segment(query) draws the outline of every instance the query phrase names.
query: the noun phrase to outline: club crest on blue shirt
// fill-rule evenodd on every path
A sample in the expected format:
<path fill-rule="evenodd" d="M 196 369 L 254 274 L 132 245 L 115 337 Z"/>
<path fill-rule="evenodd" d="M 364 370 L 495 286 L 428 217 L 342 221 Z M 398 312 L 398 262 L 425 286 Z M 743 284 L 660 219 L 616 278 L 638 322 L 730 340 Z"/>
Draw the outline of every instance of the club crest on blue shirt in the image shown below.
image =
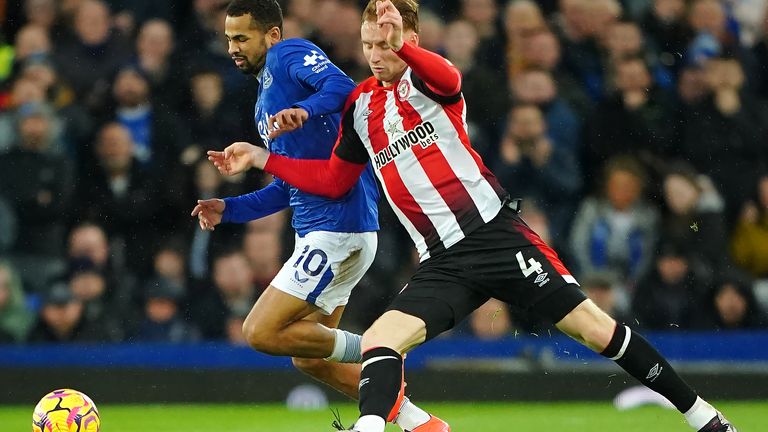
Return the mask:
<path fill-rule="evenodd" d="M 264 69 L 263 78 L 263 88 L 266 89 L 270 87 L 272 85 L 273 81 L 273 77 L 269 69 L 265 65 Z"/>

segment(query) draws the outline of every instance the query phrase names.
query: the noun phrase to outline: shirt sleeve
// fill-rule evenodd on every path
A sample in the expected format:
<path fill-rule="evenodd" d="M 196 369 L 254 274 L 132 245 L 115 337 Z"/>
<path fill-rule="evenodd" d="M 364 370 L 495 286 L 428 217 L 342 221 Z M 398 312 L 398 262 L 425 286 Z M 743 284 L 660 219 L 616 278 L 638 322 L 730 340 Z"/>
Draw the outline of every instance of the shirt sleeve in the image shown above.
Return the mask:
<path fill-rule="evenodd" d="M 302 86 L 313 89 L 314 93 L 305 100 L 296 103 L 292 106 L 306 110 L 310 118 L 322 115 L 336 113 L 343 109 L 346 99 L 355 87 L 354 82 L 327 58 L 320 48 L 309 45 L 290 45 L 281 52 L 281 61 L 288 75 Z"/>
<path fill-rule="evenodd" d="M 289 194 L 287 185 L 281 179 L 276 179 L 265 187 L 257 191 L 235 197 L 225 198 L 225 208 L 222 218 L 222 222 L 227 223 L 243 223 L 264 217 L 289 207 Z"/>
<path fill-rule="evenodd" d="M 271 153 L 263 170 L 283 180 L 289 184 L 305 192 L 334 199 L 338 199 L 345 195 L 354 185 L 362 173 L 369 159 L 369 156 L 359 136 L 353 126 L 354 102 L 343 114 L 339 137 L 329 160 L 294 159 Z"/>
<path fill-rule="evenodd" d="M 460 98 L 462 81 L 460 71 L 455 66 L 442 56 L 407 42 L 395 53 L 410 66 L 415 76 L 413 80 L 415 86 L 424 85 L 418 89 L 440 103 L 449 103 Z"/>

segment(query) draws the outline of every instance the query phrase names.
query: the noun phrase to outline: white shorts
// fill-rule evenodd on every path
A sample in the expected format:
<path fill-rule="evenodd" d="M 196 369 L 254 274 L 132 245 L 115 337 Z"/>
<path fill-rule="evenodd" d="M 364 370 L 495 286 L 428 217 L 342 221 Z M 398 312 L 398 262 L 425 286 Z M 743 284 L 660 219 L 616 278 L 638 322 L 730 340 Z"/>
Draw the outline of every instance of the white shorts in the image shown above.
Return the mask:
<path fill-rule="evenodd" d="M 296 236 L 294 252 L 270 284 L 279 290 L 315 305 L 325 314 L 330 315 L 339 306 L 346 305 L 353 289 L 362 278 L 374 260 L 377 247 L 377 232 L 353 233 L 342 233 L 322 231 L 310 232 L 303 237 Z"/>

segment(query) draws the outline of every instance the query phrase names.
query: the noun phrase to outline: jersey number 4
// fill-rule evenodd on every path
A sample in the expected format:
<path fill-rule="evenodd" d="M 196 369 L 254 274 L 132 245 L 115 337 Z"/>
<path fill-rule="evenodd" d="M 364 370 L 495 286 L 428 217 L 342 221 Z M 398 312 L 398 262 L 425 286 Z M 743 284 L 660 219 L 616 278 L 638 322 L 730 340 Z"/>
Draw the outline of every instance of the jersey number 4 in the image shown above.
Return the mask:
<path fill-rule="evenodd" d="M 526 263 L 524 258 L 522 252 L 518 252 L 516 255 L 520 268 L 523 274 L 526 278 L 534 273 L 542 273 L 542 264 L 533 258 L 529 258 L 528 263 Z"/>

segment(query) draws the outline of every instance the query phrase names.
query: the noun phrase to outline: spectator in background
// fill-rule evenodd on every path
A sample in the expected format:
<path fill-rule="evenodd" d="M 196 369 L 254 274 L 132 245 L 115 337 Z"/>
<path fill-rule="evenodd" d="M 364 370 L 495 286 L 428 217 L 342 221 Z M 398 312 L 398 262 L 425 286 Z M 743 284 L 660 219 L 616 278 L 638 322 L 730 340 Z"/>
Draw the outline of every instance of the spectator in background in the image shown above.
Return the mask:
<path fill-rule="evenodd" d="M 723 215 L 724 201 L 708 177 L 699 175 L 687 164 L 679 163 L 669 169 L 662 182 L 662 189 L 665 212 L 662 217 L 660 229 L 660 237 L 681 245 L 688 251 L 692 266 L 698 273 L 711 277 L 713 273 L 725 267 L 729 262 L 727 255 L 722 252 L 727 249 L 727 231 Z"/>
<path fill-rule="evenodd" d="M 106 340 L 99 323 L 89 323 L 83 314 L 84 310 L 82 302 L 75 297 L 65 283 L 60 282 L 53 285 L 45 297 L 40 313 L 38 322 L 29 335 L 29 341 L 35 343 L 100 342 Z"/>
<path fill-rule="evenodd" d="M 299 20 L 292 16 L 285 16 L 283 22 L 283 35 L 285 39 L 300 38 L 305 39 L 309 38 L 302 24 Z M 295 2 L 291 2 L 292 5 Z"/>
<path fill-rule="evenodd" d="M 127 36 L 133 35 L 135 29 L 143 27 L 149 20 L 156 19 L 166 21 L 175 17 L 184 17 L 186 8 L 184 6 L 186 2 L 173 4 L 170 2 L 151 0 L 109 0 L 115 13 L 114 18 L 115 27 L 123 34 Z"/>
<path fill-rule="evenodd" d="M 19 30 L 16 36 L 14 46 L 14 69 L 18 70 L 24 62 L 33 56 L 50 56 L 52 48 L 51 40 L 48 33 L 48 29 L 40 25 L 32 24 L 27 24 Z"/>
<path fill-rule="evenodd" d="M 27 24 L 38 26 L 42 27 L 51 38 L 58 40 L 69 36 L 69 32 L 65 27 L 63 21 L 59 15 L 57 0 L 24 0 L 24 16 Z"/>
<path fill-rule="evenodd" d="M 604 59 L 604 69 L 607 73 L 607 77 L 615 76 L 617 66 L 625 59 L 634 57 L 644 60 L 655 85 L 667 90 L 673 87 L 674 79 L 672 72 L 653 55 L 645 50 L 644 37 L 640 28 L 635 22 L 625 20 L 612 23 L 607 29 L 606 33 L 601 40 L 606 51 Z M 614 87 L 608 84 L 606 91 Z M 617 79 L 610 80 L 615 85 Z"/>
<path fill-rule="evenodd" d="M 169 176 L 174 172 L 181 149 L 189 145 L 190 141 L 186 130 L 182 128 L 177 118 L 166 108 L 156 106 L 150 99 L 150 88 L 148 78 L 139 70 L 133 67 L 124 67 L 118 73 L 115 79 L 112 90 L 117 105 L 114 114 L 114 119 L 129 130 L 134 146 L 134 155 L 138 163 L 154 171 L 158 174 Z"/>
<path fill-rule="evenodd" d="M 466 111 L 470 137 L 474 149 L 487 160 L 495 155 L 496 143 L 500 141 L 504 114 L 507 110 L 509 95 L 505 85 L 500 86 L 490 83 L 502 83 L 506 81 L 504 74 L 478 63 L 476 57 L 479 41 L 476 29 L 466 20 L 457 20 L 448 24 L 445 29 L 445 48 L 446 58 L 452 62 L 462 73 L 463 78 L 462 89 L 467 107 Z"/>
<path fill-rule="evenodd" d="M 253 282 L 253 272 L 245 255 L 239 250 L 224 251 L 213 260 L 212 285 L 208 286 L 193 299 L 190 312 L 191 316 L 202 332 L 204 339 L 223 339 L 226 335 L 227 320 L 231 315 L 251 308 L 260 294 Z"/>
<path fill-rule="evenodd" d="M 233 245 L 233 239 L 239 239 L 245 228 L 242 224 L 220 224 L 215 231 L 198 229 L 197 224 L 190 224 L 185 212 L 178 214 L 182 215 L 187 236 L 190 240 L 190 249 L 189 262 L 190 274 L 194 280 L 204 280 L 210 276 L 209 271 L 210 257 L 214 256 L 217 251 L 230 249 Z M 236 183 L 230 178 L 225 178 L 221 176 L 210 162 L 200 158 L 194 166 L 194 188 L 189 194 L 186 202 L 193 202 L 197 200 L 211 200 L 218 196 L 234 196 L 244 193 L 243 183 Z M 220 203 L 223 212 L 224 204 L 221 199 Z"/>
<path fill-rule="evenodd" d="M 645 62 L 641 57 L 630 57 L 617 60 L 614 65 L 616 92 L 601 101 L 587 124 L 586 143 L 585 174 L 600 172 L 606 161 L 615 156 L 623 154 L 632 156 L 642 162 L 649 171 L 658 169 L 661 160 L 669 153 L 675 138 L 674 134 L 675 130 L 672 101 L 665 92 L 656 86 Z M 597 179 L 592 178 L 590 183 L 594 184 Z"/>
<path fill-rule="evenodd" d="M 550 72 L 545 70 L 535 69 L 529 69 L 518 74 L 511 80 L 512 97 L 515 104 L 533 104 L 539 106 L 545 116 L 546 123 L 550 129 L 553 142 L 555 146 L 576 156 L 581 152 L 582 144 L 580 140 L 581 124 L 572 109 L 559 94 L 557 86 Z"/>
<path fill-rule="evenodd" d="M 419 9 L 419 46 L 431 51 L 440 53 L 444 53 L 447 42 L 445 39 L 445 23 L 440 17 L 436 15 L 428 9 Z M 367 78 L 367 74 L 363 77 Z"/>
<path fill-rule="evenodd" d="M 501 70 L 505 68 L 505 58 L 501 53 L 505 52 L 504 37 L 497 21 L 498 11 L 498 6 L 496 0 L 461 0 L 461 5 L 459 18 L 468 21 L 475 27 L 480 41 L 477 53 L 477 62 L 495 70 Z"/>
<path fill-rule="evenodd" d="M 554 144 L 550 136 L 550 131 L 540 109 L 535 105 L 519 105 L 512 108 L 508 121 L 507 132 L 502 140 L 499 156 L 492 168 L 502 185 L 508 190 L 512 190 L 524 197 L 531 197 L 540 204 L 550 220 L 549 230 L 553 239 L 566 238 L 571 218 L 577 204 L 577 197 L 581 187 L 581 177 L 576 160 L 569 151 Z"/>
<path fill-rule="evenodd" d="M 616 287 L 616 283 L 614 279 L 610 274 L 604 273 L 586 274 L 581 280 L 580 278 L 580 284 L 585 294 L 598 306 L 616 320 L 620 324 L 634 324 L 631 319 L 629 313 L 629 300 L 626 296 L 626 291 L 621 287 Z"/>
<path fill-rule="evenodd" d="M 526 34 L 522 46 L 522 53 L 525 63 L 529 68 L 546 70 L 550 73 L 557 84 L 558 92 L 562 97 L 573 109 L 578 119 L 583 122 L 593 109 L 593 104 L 582 86 L 562 67 L 560 43 L 555 34 L 547 28 L 542 28 Z"/>
<path fill-rule="evenodd" d="M 697 107 L 706 99 L 709 94 L 709 90 L 704 69 L 694 64 L 690 64 L 681 69 L 678 77 L 677 88 L 677 111 L 675 114 L 676 122 L 682 123 L 686 115 L 686 111 Z"/>
<path fill-rule="evenodd" d="M 765 160 L 764 142 L 766 135 L 768 120 L 764 106 L 743 91 L 744 75 L 741 64 L 735 58 L 715 58 L 706 62 L 705 77 L 710 95 L 699 105 L 683 111 L 683 140 L 679 150 L 679 156 L 692 163 L 697 170 L 711 177 L 717 187 L 726 199 L 726 218 L 730 222 L 734 221 L 743 202 L 750 198 L 748 189 L 743 184 L 755 184 L 760 169 Z"/>
<path fill-rule="evenodd" d="M 529 66 L 526 62 L 524 49 L 525 39 L 527 35 L 546 27 L 546 23 L 539 7 L 533 0 L 512 0 L 506 5 L 503 21 L 503 25 L 506 38 L 506 60 L 508 73 L 511 78 Z"/>
<path fill-rule="evenodd" d="M 653 0 L 653 7 L 648 10 L 641 21 L 641 25 L 648 49 L 658 58 L 661 65 L 670 69 L 674 75 L 678 74 L 683 65 L 681 53 L 685 53 L 688 42 L 692 36 L 692 32 L 686 21 L 686 0 Z"/>
<path fill-rule="evenodd" d="M 87 258 L 70 260 L 67 281 L 70 291 L 82 303 L 84 308 L 83 315 L 86 321 L 100 327 L 103 339 L 114 342 L 124 340 L 126 328 L 131 328 L 135 323 L 132 316 L 125 314 L 125 309 L 113 306 L 113 298 L 117 297 L 116 288 L 108 286 L 108 282 L 103 271 Z"/>
<path fill-rule="evenodd" d="M 175 242 L 168 242 L 159 248 L 154 255 L 153 264 L 154 274 L 156 278 L 161 278 L 181 288 L 186 293 L 187 291 L 188 279 L 186 267 L 185 252 L 182 245 Z"/>
<path fill-rule="evenodd" d="M 127 43 L 111 31 L 111 16 L 107 4 L 99 0 L 85 0 L 77 7 L 74 17 L 75 38 L 63 41 L 54 52 L 56 63 L 64 79 L 71 84 L 79 100 L 94 113 L 103 108 L 107 99 L 110 77 L 129 56 Z"/>
<path fill-rule="evenodd" d="M 725 3 L 719 0 L 694 0 L 689 9 L 688 22 L 694 33 L 694 37 L 689 45 L 686 57 L 691 61 L 701 61 L 713 56 L 722 56 L 729 52 L 742 66 L 746 82 L 752 87 L 757 83 L 756 71 L 758 66 L 751 52 L 741 46 L 736 26 L 731 25 Z"/>
<path fill-rule="evenodd" d="M 222 150 L 226 146 L 247 136 L 246 131 L 231 104 L 224 103 L 224 89 L 221 75 L 211 69 L 201 69 L 191 75 L 189 82 L 192 102 L 185 117 L 187 127 L 190 132 L 194 149 L 195 160 L 204 154 L 204 150 Z M 183 156 L 184 159 L 191 158 L 192 154 Z"/>
<path fill-rule="evenodd" d="M 165 226 L 159 219 L 158 210 L 162 204 L 159 200 L 159 193 L 162 187 L 160 181 L 152 173 L 141 166 L 134 155 L 134 145 L 128 129 L 117 123 L 107 123 L 99 132 L 96 145 L 97 165 L 82 175 L 78 183 L 79 211 L 76 218 L 83 220 L 98 220 L 103 223 L 109 236 L 123 244 L 125 248 L 124 253 L 128 266 L 133 272 L 143 274 L 148 268 L 148 256 L 161 236 L 160 229 Z"/>
<path fill-rule="evenodd" d="M 179 312 L 179 303 L 185 294 L 183 287 L 165 278 L 160 277 L 151 279 L 145 286 L 144 318 L 138 328 L 134 338 L 138 341 L 147 342 L 182 343 L 198 342 L 201 338 L 199 330 L 192 324 L 186 321 Z"/>
<path fill-rule="evenodd" d="M 615 0 L 561 0 L 560 5 L 561 14 L 558 23 L 558 32 L 563 48 L 563 67 L 585 88 L 587 93 L 593 101 L 598 101 L 602 98 L 604 90 L 604 79 L 600 56 L 599 41 L 603 30 L 621 14 L 621 8 Z"/>
<path fill-rule="evenodd" d="M 101 227 L 92 223 L 86 222 L 74 226 L 69 234 L 67 258 L 70 268 L 76 267 L 78 263 L 91 263 L 95 271 L 104 278 L 106 291 L 105 296 L 110 305 L 111 311 L 118 316 L 123 317 L 127 320 L 132 318 L 135 311 L 136 301 L 136 277 L 126 269 L 124 250 L 115 250 L 111 248 L 105 232 Z"/>
<path fill-rule="evenodd" d="M 245 310 L 241 311 L 233 311 L 227 320 L 226 325 L 226 338 L 229 343 L 233 345 L 244 346 L 249 346 L 248 341 L 246 340 L 242 330 L 245 320 L 250 310 Z"/>
<path fill-rule="evenodd" d="M 136 64 L 149 80 L 151 97 L 155 105 L 160 109 L 175 112 L 181 108 L 183 100 L 184 84 L 184 78 L 182 72 L 183 67 L 179 59 L 173 56 L 175 45 L 174 32 L 169 22 L 161 19 L 151 19 L 143 24 L 136 39 Z"/>
<path fill-rule="evenodd" d="M 5 343 L 16 343 L 25 341 L 28 333 L 34 323 L 34 315 L 27 305 L 24 292 L 22 288 L 21 280 L 9 263 L 0 260 L 0 344 Z"/>
<path fill-rule="evenodd" d="M 730 245 L 731 256 L 736 264 L 756 278 L 768 278 L 768 174 L 763 174 L 758 180 L 754 199 L 746 201 L 743 205 L 740 217 L 732 234 Z"/>
<path fill-rule="evenodd" d="M 275 277 L 283 265 L 283 257 L 287 251 L 289 257 L 294 245 L 284 245 L 284 240 L 287 223 L 287 211 L 281 211 L 265 217 L 248 222 L 246 226 L 247 231 L 243 239 L 243 251 L 253 272 L 253 280 L 257 288 L 261 290 L 265 289 Z"/>
<path fill-rule="evenodd" d="M 658 211 L 643 199 L 643 191 L 647 182 L 647 176 L 643 168 L 636 160 L 626 157 L 619 157 L 608 161 L 604 171 L 603 191 L 599 196 L 586 198 L 581 204 L 574 220 L 570 239 L 571 251 L 581 275 L 597 272 L 609 272 L 620 281 L 621 285 L 626 286 L 639 279 L 649 268 L 653 259 L 653 248 L 656 242 L 658 226 Z"/>
<path fill-rule="evenodd" d="M 50 257 L 59 256 L 63 253 L 65 226 L 73 193 L 73 173 L 71 163 L 61 156 L 50 154 L 48 150 L 51 138 L 50 108 L 41 104 L 32 103 L 19 107 L 17 112 L 18 126 L 18 145 L 0 157 L 0 193 L 15 210 L 19 225 L 19 231 L 25 234 L 17 238 L 15 253 L 40 255 Z"/>
<path fill-rule="evenodd" d="M 93 131 L 93 120 L 83 108 L 77 102 L 70 86 L 62 82 L 50 58 L 46 56 L 36 55 L 26 60 L 19 73 L 20 79 L 28 79 L 42 89 L 45 98 L 50 104 L 53 110 L 52 123 L 52 140 L 51 151 L 67 156 L 71 161 L 78 161 L 82 158 L 84 150 Z"/>
<path fill-rule="evenodd" d="M 729 272 L 722 277 L 706 295 L 704 304 L 700 315 L 702 319 L 700 326 L 705 329 L 722 330 L 734 330 L 761 329 L 768 326 L 768 318 L 757 301 L 749 279 L 736 272 Z"/>
<path fill-rule="evenodd" d="M 21 76 L 12 82 L 9 96 L 6 103 L 6 110 L 0 113 L 0 153 L 10 150 L 14 146 L 18 144 L 19 110 L 22 106 L 47 105 L 46 95 L 43 87 L 41 86 L 31 78 Z"/>
<path fill-rule="evenodd" d="M 632 301 L 632 310 L 638 322 L 640 327 L 655 330 L 665 330 L 690 329 L 694 327 L 700 313 L 704 294 L 709 287 L 694 271 L 688 257 L 688 251 L 681 245 L 664 242 L 660 246 L 655 259 L 655 266 L 646 277 L 642 278 L 637 284 Z"/>

